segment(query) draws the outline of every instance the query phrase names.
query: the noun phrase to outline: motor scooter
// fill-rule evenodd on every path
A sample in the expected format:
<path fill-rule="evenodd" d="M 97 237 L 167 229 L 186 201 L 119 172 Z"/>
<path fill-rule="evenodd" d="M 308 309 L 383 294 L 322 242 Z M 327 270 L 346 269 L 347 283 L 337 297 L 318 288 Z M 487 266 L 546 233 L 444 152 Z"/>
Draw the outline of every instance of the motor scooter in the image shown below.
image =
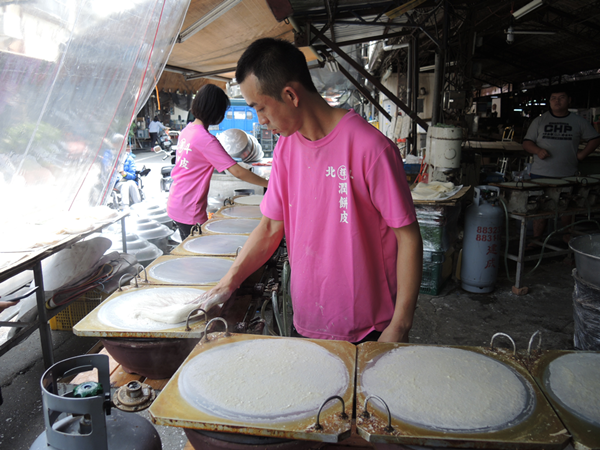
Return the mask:
<path fill-rule="evenodd" d="M 143 166 L 142 170 L 136 170 L 136 177 L 133 181 L 134 181 L 137 187 L 140 197 L 142 202 L 145 198 L 145 194 L 143 190 L 143 182 L 142 178 L 147 176 L 150 173 L 151 169 Z M 107 204 L 110 208 L 118 210 L 122 207 L 122 197 L 120 191 L 113 187 L 110 198 L 109 202 Z"/>
<path fill-rule="evenodd" d="M 176 160 L 176 147 L 171 146 L 169 151 L 164 150 L 162 147 L 157 145 L 152 148 L 155 153 L 164 153 L 163 160 L 170 158 L 171 165 L 167 166 L 163 166 L 161 169 L 161 173 L 160 188 L 162 192 L 169 192 L 172 184 L 173 180 L 171 176 L 171 172 L 175 164 Z"/>

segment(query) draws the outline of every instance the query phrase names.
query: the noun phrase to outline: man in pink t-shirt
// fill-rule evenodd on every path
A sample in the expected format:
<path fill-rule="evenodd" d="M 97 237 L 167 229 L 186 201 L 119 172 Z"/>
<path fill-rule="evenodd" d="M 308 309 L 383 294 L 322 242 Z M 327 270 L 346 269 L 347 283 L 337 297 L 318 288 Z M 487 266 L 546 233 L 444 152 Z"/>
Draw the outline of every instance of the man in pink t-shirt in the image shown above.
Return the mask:
<path fill-rule="evenodd" d="M 227 300 L 240 283 L 270 257 L 285 233 L 291 268 L 291 291 L 294 313 L 294 325 L 299 335 L 312 338 L 347 340 L 355 343 L 375 336 L 380 342 L 408 341 L 421 280 L 422 260 L 422 243 L 412 200 L 397 147 L 389 140 L 354 112 L 330 107 L 317 92 L 310 77 L 303 54 L 290 43 L 273 39 L 262 39 L 253 43 L 240 58 L 236 74 L 242 93 L 248 104 L 256 109 L 260 123 L 282 136 L 275 149 L 269 188 L 261 206 L 264 217 L 243 248 L 231 269 L 216 287 L 202 297 L 205 309 Z"/>

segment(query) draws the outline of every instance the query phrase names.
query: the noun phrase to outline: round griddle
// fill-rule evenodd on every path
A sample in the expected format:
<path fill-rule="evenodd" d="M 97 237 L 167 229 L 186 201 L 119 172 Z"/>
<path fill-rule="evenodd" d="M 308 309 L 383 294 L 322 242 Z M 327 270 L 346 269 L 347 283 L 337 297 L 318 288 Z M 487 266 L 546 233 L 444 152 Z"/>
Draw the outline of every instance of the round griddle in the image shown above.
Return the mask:
<path fill-rule="evenodd" d="M 525 368 L 509 358 L 479 347 L 416 346 L 407 344 L 369 342 L 358 345 L 357 368 L 357 430 L 362 437 L 371 442 L 384 442 L 397 444 L 471 448 L 489 447 L 507 449 L 531 448 L 548 449 L 562 449 L 568 440 L 562 424 Z M 396 350 L 410 347 L 431 347 L 470 352 L 480 356 L 494 360 L 490 367 L 496 365 L 509 374 L 518 378 L 525 388 L 527 395 L 522 412 L 501 426 L 490 429 L 483 427 L 468 430 L 456 424 L 447 428 L 429 426 L 422 421 L 418 423 L 412 418 L 400 417 L 399 414 L 388 416 L 386 409 L 377 399 L 371 398 L 367 406 L 368 417 L 362 416 L 365 400 L 371 395 L 383 396 L 373 392 L 366 392 L 363 385 L 363 374 L 383 356 Z M 465 365 L 454 373 L 438 373 L 433 375 L 443 378 L 447 377 L 451 382 L 453 377 L 460 377 L 467 373 L 469 366 Z M 432 415 L 437 414 L 436 408 L 448 408 L 448 412 L 453 405 L 441 405 L 433 401 L 426 404 L 424 416 L 427 420 L 426 409 L 431 407 Z M 412 383 L 425 389 L 418 374 L 413 374 Z M 427 395 L 423 399 L 435 399 L 435 395 Z M 388 419 L 391 423 L 392 429 L 387 429 Z M 393 395 L 402 396 L 402 392 L 394 392 Z M 440 383 L 450 387 L 453 383 Z M 399 358 L 398 363 L 402 364 L 403 359 Z M 460 424 L 460 415 L 456 418 Z M 394 355 L 402 356 L 401 352 Z M 431 389 L 429 383 L 427 389 Z"/>
<path fill-rule="evenodd" d="M 163 256 L 158 258 L 151 264 L 146 269 L 149 282 L 153 284 L 196 285 L 207 285 L 216 284 L 227 272 L 233 263 L 233 259 L 227 258 L 195 256 Z"/>
<path fill-rule="evenodd" d="M 204 223 L 202 226 L 203 232 L 207 232 L 211 234 L 228 234 L 249 235 L 259 224 L 261 220 L 255 219 L 232 219 L 227 219 L 217 220 L 213 219 Z"/>
<path fill-rule="evenodd" d="M 264 196 L 262 195 L 251 195 L 249 196 L 242 196 L 234 197 L 233 200 L 235 204 L 242 205 L 259 206 Z"/>
<path fill-rule="evenodd" d="M 199 430 L 218 431 L 248 435 L 327 442 L 338 442 L 351 434 L 356 347 L 347 342 L 274 337 L 236 334 L 211 333 L 208 340 L 202 339 L 157 398 L 149 410 L 154 423 Z M 320 407 L 317 397 L 326 396 L 331 392 L 320 392 L 319 377 L 322 373 L 321 367 L 315 367 L 310 358 L 293 359 L 299 354 L 292 352 L 282 361 L 266 352 L 259 357 L 244 361 L 246 351 L 258 340 L 267 340 L 274 345 L 284 345 L 290 342 L 307 346 L 314 354 L 323 353 L 336 360 L 341 374 L 343 387 L 337 393 L 344 401 L 345 418 L 339 417 L 342 410 L 341 401 L 333 400 L 325 404 L 319 416 L 320 429 L 314 426 Z M 225 394 L 231 388 L 233 395 L 232 405 L 221 407 L 208 404 L 206 396 L 211 393 L 202 392 L 201 386 L 208 377 L 213 377 L 214 385 L 222 384 Z M 281 394 L 287 398 L 290 391 L 298 398 L 297 403 L 301 403 L 306 394 L 316 407 L 294 412 L 294 404 L 282 405 Z M 244 403 L 235 401 L 239 397 L 250 402 L 261 400 L 264 395 L 260 414 L 255 415 L 256 408 L 245 409 Z M 290 375 L 295 371 L 304 371 L 313 375 L 309 379 L 292 382 Z M 282 387 L 262 385 L 264 378 L 274 379 L 281 375 L 279 383 Z M 273 405 L 279 405 L 280 411 L 268 411 L 271 399 Z M 294 386 L 301 386 L 302 392 L 296 391 Z M 322 398 L 323 404 L 328 398 Z"/>
<path fill-rule="evenodd" d="M 240 248 L 244 245 L 248 238 L 246 235 L 200 235 L 202 236 L 189 237 L 181 244 L 172 251 L 171 255 L 191 256 L 196 255 L 234 256 Z"/>
<path fill-rule="evenodd" d="M 116 338 L 147 338 L 151 339 L 170 338 L 198 338 L 202 335 L 206 322 L 203 315 L 194 317 L 190 322 L 190 329 L 186 330 L 184 323 L 176 324 L 169 324 L 142 319 L 138 320 L 132 317 L 132 308 L 135 312 L 136 305 L 155 298 L 157 294 L 180 295 L 186 299 L 198 297 L 209 288 L 208 287 L 156 286 L 150 286 L 136 287 L 132 285 L 124 287 L 122 291 L 116 291 L 73 327 L 74 334 L 81 336 Z"/>
<path fill-rule="evenodd" d="M 598 367 L 600 363 L 600 352 L 550 350 L 543 353 L 533 364 L 530 370 L 536 381 L 550 402 L 565 425 L 575 444 L 575 448 L 600 448 L 600 423 L 581 414 L 577 405 L 572 403 L 575 398 L 563 400 L 554 391 L 551 380 L 553 363 L 561 358 L 570 358 L 574 356 L 582 356 L 589 357 L 591 363 Z M 576 387 L 579 383 L 586 383 L 581 378 L 581 374 L 575 372 L 570 375 L 572 386 Z M 590 381 L 596 381 L 599 373 L 596 369 L 595 379 Z M 595 391 L 596 398 L 600 397 L 600 392 Z M 573 363 L 571 370 L 577 370 Z M 599 405 L 600 400 L 596 400 Z"/>
<path fill-rule="evenodd" d="M 217 216 L 222 216 L 226 218 L 256 219 L 263 217 L 259 206 L 251 206 L 238 205 L 230 207 L 225 207 L 217 212 Z"/>

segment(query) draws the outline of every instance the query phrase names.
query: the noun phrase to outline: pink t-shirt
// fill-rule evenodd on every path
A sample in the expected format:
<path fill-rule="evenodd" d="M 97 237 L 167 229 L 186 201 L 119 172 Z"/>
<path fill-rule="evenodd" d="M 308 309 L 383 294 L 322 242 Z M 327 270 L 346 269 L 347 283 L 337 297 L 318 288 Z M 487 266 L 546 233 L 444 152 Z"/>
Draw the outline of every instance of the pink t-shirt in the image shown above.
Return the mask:
<path fill-rule="evenodd" d="M 374 330 L 382 331 L 389 323 L 393 315 L 397 286 L 396 277 L 397 241 L 392 227 L 397 228 L 411 224 L 417 219 L 399 151 L 394 144 L 351 109 L 329 135 L 317 141 L 309 141 L 297 132 L 291 136 L 280 138 L 275 151 L 269 186 L 260 209 L 266 217 L 284 222 L 292 275 L 291 284 L 295 327 L 300 334 L 313 338 L 347 340 L 355 343 Z"/>
<path fill-rule="evenodd" d="M 204 223 L 207 219 L 207 198 L 213 169 L 221 172 L 237 164 L 225 150 L 216 138 L 200 125 L 189 123 L 180 134 L 178 141 L 176 162 L 171 174 L 173 181 L 170 190 L 167 205 L 167 214 L 174 220 L 181 223 L 191 225 L 198 223 Z"/>

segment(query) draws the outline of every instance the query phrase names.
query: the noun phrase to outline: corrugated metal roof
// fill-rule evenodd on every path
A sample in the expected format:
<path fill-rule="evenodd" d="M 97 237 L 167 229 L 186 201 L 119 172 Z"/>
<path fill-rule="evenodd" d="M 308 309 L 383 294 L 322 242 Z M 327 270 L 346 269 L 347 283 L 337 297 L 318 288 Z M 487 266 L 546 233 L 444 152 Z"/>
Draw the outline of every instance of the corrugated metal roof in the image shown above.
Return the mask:
<path fill-rule="evenodd" d="M 543 5 L 519 19 L 514 19 L 511 12 L 529 4 L 532 0 L 448 0 L 449 27 L 448 60 L 458 62 L 451 70 L 457 70 L 462 77 L 477 84 L 525 83 L 540 79 L 596 69 L 600 66 L 600 0 L 544 0 Z M 433 38 L 441 39 L 443 27 L 442 2 L 427 0 L 406 14 L 391 20 L 383 13 L 392 9 L 417 1 L 295 0 L 244 0 L 184 43 L 176 44 L 169 59 L 169 65 L 197 72 L 212 72 L 235 67 L 238 58 L 249 43 L 260 37 L 279 37 L 293 41 L 294 35 L 291 23 L 276 21 L 269 4 L 290 7 L 293 12 L 292 21 L 300 31 L 304 31 L 311 25 L 319 30 L 326 28 L 324 35 L 335 43 L 386 38 L 392 36 L 398 41 L 398 35 L 420 33 L 419 64 L 423 66 L 434 64 L 436 45 L 423 31 Z M 184 29 L 221 3 L 221 0 L 192 0 L 184 25 Z M 505 31 L 511 24 L 516 31 L 534 30 L 557 31 L 555 35 L 538 35 L 514 34 L 514 44 L 507 44 Z M 382 69 L 391 64 L 399 64 L 400 58 L 391 53 L 386 56 Z M 313 47 L 319 49 L 319 39 L 313 42 Z M 223 75 L 233 77 L 231 72 Z"/>

